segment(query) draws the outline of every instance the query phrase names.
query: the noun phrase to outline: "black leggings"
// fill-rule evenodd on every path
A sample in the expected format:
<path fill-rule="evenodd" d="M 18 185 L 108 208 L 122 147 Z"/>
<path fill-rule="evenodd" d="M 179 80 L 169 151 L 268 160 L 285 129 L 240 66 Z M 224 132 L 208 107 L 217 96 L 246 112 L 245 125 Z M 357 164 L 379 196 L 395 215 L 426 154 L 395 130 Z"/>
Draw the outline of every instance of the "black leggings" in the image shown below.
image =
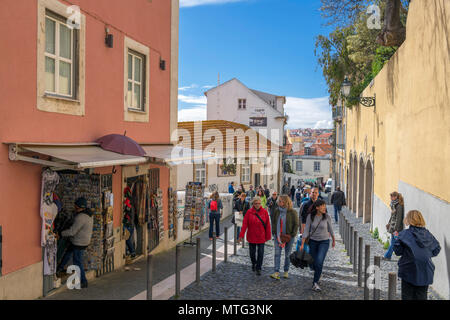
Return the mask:
<path fill-rule="evenodd" d="M 402 300 L 427 300 L 427 298 L 428 286 L 416 286 L 403 280 L 402 280 L 401 284 L 402 294 Z"/>
<path fill-rule="evenodd" d="M 257 244 L 249 243 L 250 258 L 251 258 L 252 265 L 256 265 L 256 270 L 261 270 L 262 268 L 264 253 L 264 248 L 265 244 L 264 243 L 260 244 Z M 256 250 L 258 254 L 256 258 Z"/>

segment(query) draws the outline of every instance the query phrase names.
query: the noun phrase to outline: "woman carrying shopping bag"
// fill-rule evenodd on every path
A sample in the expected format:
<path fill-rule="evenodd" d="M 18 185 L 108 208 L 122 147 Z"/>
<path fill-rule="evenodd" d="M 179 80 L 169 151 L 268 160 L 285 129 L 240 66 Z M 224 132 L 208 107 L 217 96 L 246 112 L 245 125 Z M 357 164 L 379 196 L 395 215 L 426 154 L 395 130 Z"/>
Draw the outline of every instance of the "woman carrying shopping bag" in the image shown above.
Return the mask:
<path fill-rule="evenodd" d="M 238 242 L 241 242 L 247 231 L 247 241 L 249 245 L 250 256 L 252 264 L 252 271 L 256 271 L 256 275 L 261 275 L 261 272 L 264 254 L 264 249 L 265 243 L 271 239 L 271 233 L 270 218 L 268 213 L 265 209 L 261 207 L 261 200 L 259 197 L 255 197 L 252 202 L 252 207 L 247 212 L 244 218 L 243 224 Z"/>
<path fill-rule="evenodd" d="M 284 247 L 285 254 L 284 267 L 284 272 L 283 277 L 288 279 L 288 274 L 290 263 L 289 256 L 299 228 L 299 221 L 297 213 L 293 208 L 292 200 L 286 195 L 280 195 L 278 202 L 278 206 L 275 210 L 272 222 L 272 231 L 274 238 L 274 248 L 275 252 L 274 259 L 274 273 L 270 275 L 273 278 L 279 280 L 280 278 L 279 272 L 281 261 L 281 253 Z"/>
<path fill-rule="evenodd" d="M 305 228 L 303 235 L 302 244 L 300 250 L 303 250 L 305 243 L 309 244 L 310 253 L 314 260 L 312 267 L 314 271 L 313 285 L 312 289 L 315 291 L 320 291 L 319 282 L 322 272 L 324 261 L 330 245 L 330 235 L 332 239 L 332 247 L 335 248 L 335 238 L 332 227 L 331 218 L 327 213 L 327 209 L 325 201 L 319 199 L 312 204 L 311 212 L 307 217 Z"/>

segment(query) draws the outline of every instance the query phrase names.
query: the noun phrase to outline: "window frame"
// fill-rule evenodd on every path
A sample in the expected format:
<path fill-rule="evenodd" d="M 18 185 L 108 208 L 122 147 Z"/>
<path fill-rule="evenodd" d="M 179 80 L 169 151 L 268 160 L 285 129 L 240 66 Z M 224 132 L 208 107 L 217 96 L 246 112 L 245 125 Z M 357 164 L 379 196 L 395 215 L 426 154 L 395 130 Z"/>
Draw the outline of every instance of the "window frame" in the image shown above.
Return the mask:
<path fill-rule="evenodd" d="M 320 172 L 321 170 L 321 162 L 319 161 L 314 161 L 314 172 Z M 316 164 L 318 165 L 318 169 L 316 169 Z"/>
<path fill-rule="evenodd" d="M 250 159 L 246 159 L 245 158 L 244 163 L 241 164 L 241 183 L 251 183 L 252 170 L 251 165 Z M 245 181 L 244 176 L 247 176 L 248 175 L 248 180 L 246 180 Z M 246 174 L 245 171 L 248 170 L 248 174 Z"/>
<path fill-rule="evenodd" d="M 127 85 L 126 87 L 128 90 L 128 85 L 130 83 L 130 79 L 128 77 L 129 72 L 128 61 L 128 56 L 131 55 L 132 59 L 132 75 L 131 84 L 132 82 L 131 99 L 132 99 L 131 106 L 128 103 L 128 96 L 127 96 L 126 102 L 128 110 L 138 112 L 146 112 L 146 81 L 147 73 L 146 66 L 147 62 L 146 59 L 146 55 L 139 52 L 128 47 L 127 60 Z M 134 88 L 137 83 L 141 87 L 140 94 L 140 107 L 134 107 L 133 102 L 135 97 L 134 92 Z M 141 69 L 140 82 L 135 81 L 135 58 L 141 59 Z M 127 95 L 129 94 L 127 89 Z"/>
<path fill-rule="evenodd" d="M 303 171 L 303 161 L 296 161 L 296 171 L 301 172 Z M 299 163 L 301 167 L 299 171 L 298 169 L 298 165 Z"/>
<path fill-rule="evenodd" d="M 248 99 L 240 98 L 238 100 L 238 110 L 246 110 L 246 100 Z"/>
<path fill-rule="evenodd" d="M 80 75 L 79 66 L 79 45 L 80 31 L 74 28 L 73 29 L 69 28 L 66 22 L 66 18 L 56 13 L 50 9 L 45 8 L 44 21 L 44 26 L 46 27 L 46 20 L 48 19 L 55 22 L 55 43 L 54 41 L 55 50 L 54 54 L 47 52 L 45 47 L 46 43 L 46 29 L 44 31 L 44 50 L 43 57 L 45 66 L 47 57 L 55 61 L 54 78 L 55 92 L 49 91 L 46 87 L 46 83 L 44 83 L 44 96 L 58 98 L 73 100 L 78 100 L 79 84 L 79 73 Z M 60 86 L 59 76 L 60 66 L 60 62 L 70 63 L 70 70 L 71 74 L 70 79 L 70 94 L 64 94 L 59 92 Z M 70 51 L 71 55 L 71 60 L 60 56 L 60 33 L 61 25 L 65 26 L 69 29 L 71 37 L 70 43 L 71 45 Z M 44 66 L 44 74 L 46 73 Z"/>
<path fill-rule="evenodd" d="M 194 172 L 194 176 L 193 178 L 194 182 L 201 182 L 203 186 L 206 186 L 207 182 L 207 167 L 206 162 L 201 162 L 203 163 L 199 164 L 194 163 L 194 168 L 193 166 Z M 204 180 L 205 182 L 203 183 L 201 175 L 200 172 L 204 172 Z M 201 166 L 203 167 L 200 167 Z M 199 180 L 201 181 L 198 181 Z"/>

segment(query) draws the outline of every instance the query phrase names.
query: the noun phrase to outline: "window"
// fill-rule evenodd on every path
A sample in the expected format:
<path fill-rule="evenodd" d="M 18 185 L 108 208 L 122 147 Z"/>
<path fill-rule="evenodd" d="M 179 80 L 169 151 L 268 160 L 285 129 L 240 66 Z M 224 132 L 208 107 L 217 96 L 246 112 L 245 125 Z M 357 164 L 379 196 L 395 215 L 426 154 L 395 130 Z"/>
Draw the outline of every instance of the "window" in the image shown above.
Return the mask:
<path fill-rule="evenodd" d="M 77 47 L 78 31 L 75 29 L 70 29 L 67 25 L 64 18 L 46 9 L 45 20 L 45 50 L 44 54 L 45 60 L 45 94 L 54 95 L 74 99 L 76 99 L 76 87 L 77 83 L 75 75 L 78 75 L 77 53 Z"/>
<path fill-rule="evenodd" d="M 246 109 L 246 99 L 238 99 L 238 109 Z"/>
<path fill-rule="evenodd" d="M 242 174 L 241 175 L 241 182 L 244 183 L 250 183 L 251 171 L 251 165 L 249 159 L 246 159 L 242 165 L 241 170 Z"/>
<path fill-rule="evenodd" d="M 318 161 L 315 161 L 314 164 L 314 172 L 320 172 L 320 164 L 322 164 Z"/>
<path fill-rule="evenodd" d="M 194 171 L 195 176 L 194 178 L 195 182 L 201 182 L 203 186 L 206 185 L 206 164 L 204 163 L 200 164 L 194 164 Z"/>
<path fill-rule="evenodd" d="M 307 147 L 305 147 L 305 155 L 311 155 L 311 148 Z"/>
<path fill-rule="evenodd" d="M 296 171 L 302 171 L 303 167 L 303 165 L 302 161 L 297 161 L 296 164 Z"/>
<path fill-rule="evenodd" d="M 218 165 L 218 176 L 221 177 L 236 176 L 236 158 L 234 159 L 229 158 L 227 159 L 223 158 Z"/>
<path fill-rule="evenodd" d="M 67 21 L 72 15 L 68 6 L 57 0 L 37 0 L 37 35 L 36 60 L 37 64 L 36 73 L 36 108 L 41 111 L 79 116 L 85 116 L 85 97 L 86 61 L 85 57 L 86 47 L 86 16 L 80 11 L 79 26 L 71 29 L 72 25 Z"/>
<path fill-rule="evenodd" d="M 134 50 L 129 50 L 127 60 L 128 79 L 127 84 L 127 102 L 128 108 L 135 109 L 141 111 L 145 111 L 145 56 L 133 51 Z"/>
<path fill-rule="evenodd" d="M 150 90 L 149 86 L 150 82 L 150 48 L 126 36 L 124 36 L 124 47 L 123 51 L 124 71 L 123 94 L 124 120 L 132 122 L 143 122 L 147 123 L 150 121 L 149 114 L 149 102 L 150 98 L 149 94 Z"/>

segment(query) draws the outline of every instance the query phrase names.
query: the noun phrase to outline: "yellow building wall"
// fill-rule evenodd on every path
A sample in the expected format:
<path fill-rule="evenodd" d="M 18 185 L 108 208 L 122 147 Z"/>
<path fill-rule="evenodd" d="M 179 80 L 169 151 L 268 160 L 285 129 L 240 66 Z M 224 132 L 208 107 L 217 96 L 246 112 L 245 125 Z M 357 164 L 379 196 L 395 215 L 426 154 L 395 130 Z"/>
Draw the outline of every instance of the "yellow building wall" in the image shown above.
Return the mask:
<path fill-rule="evenodd" d="M 445 284 L 439 284 L 442 295 L 449 296 L 450 253 L 448 230 L 450 226 L 450 216 L 448 212 L 450 197 L 450 35 L 450 0 L 411 1 L 408 15 L 406 40 L 374 80 L 365 90 L 361 96 L 368 97 L 376 95 L 376 107 L 365 107 L 361 105 L 347 110 L 346 163 L 348 168 L 351 154 L 363 155 L 365 161 L 370 159 L 374 166 L 374 198 L 380 199 L 386 208 L 373 205 L 375 221 L 380 208 L 389 212 L 390 193 L 404 186 L 411 186 L 421 199 L 417 200 L 410 193 L 409 204 L 421 205 L 421 201 L 433 203 L 424 214 L 429 230 L 433 232 L 440 242 L 443 249 L 438 260 L 442 265 L 436 263 L 436 274 Z M 381 221 L 378 216 L 378 225 L 372 226 L 380 228 Z M 405 209 L 409 210 L 408 204 L 405 202 Z"/>
<path fill-rule="evenodd" d="M 375 164 L 375 180 L 374 191 L 388 205 L 390 201 L 389 193 L 397 189 L 399 179 L 426 191 L 435 196 L 448 202 L 450 198 L 449 180 L 450 176 L 450 26 L 450 1 L 442 0 L 433 1 L 415 1 L 411 3 L 407 26 L 407 39 L 375 79 L 372 87 L 367 87 L 362 96 L 376 96 L 376 108 L 367 108 L 360 105 L 347 111 L 347 162 L 349 158 L 349 152 L 354 151 L 367 157 L 374 156 Z M 375 146 L 375 151 L 372 155 L 371 146 Z M 436 20 L 432 24 L 429 19 Z"/>

